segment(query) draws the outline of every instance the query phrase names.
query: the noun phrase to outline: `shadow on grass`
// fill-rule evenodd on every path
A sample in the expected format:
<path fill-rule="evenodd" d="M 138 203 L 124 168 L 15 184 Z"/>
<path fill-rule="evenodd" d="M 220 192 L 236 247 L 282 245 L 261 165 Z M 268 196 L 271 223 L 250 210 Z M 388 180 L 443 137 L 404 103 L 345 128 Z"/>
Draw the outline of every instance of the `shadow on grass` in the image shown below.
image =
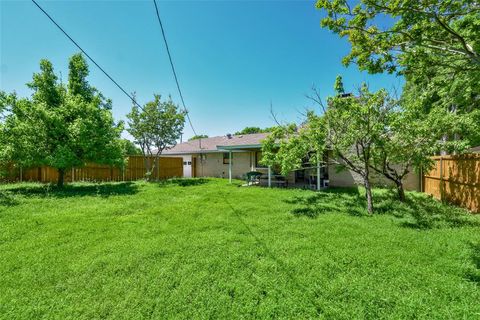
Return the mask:
<path fill-rule="evenodd" d="M 315 218 L 321 213 L 320 210 L 311 208 L 312 207 L 299 207 L 301 208 L 296 208 L 291 211 L 292 214 L 296 216 L 305 216 L 311 218 Z"/>
<path fill-rule="evenodd" d="M 40 197 L 44 198 L 48 197 L 57 198 L 92 196 L 106 197 L 120 195 L 132 195 L 138 193 L 138 186 L 132 182 L 123 182 L 119 183 L 100 183 L 96 184 L 90 183 L 77 183 L 69 184 L 61 188 L 51 184 L 25 184 L 9 185 L 2 191 L 0 191 L 0 205 L 7 206 L 12 206 L 19 203 L 17 199 L 18 196 L 25 197 Z"/>
<path fill-rule="evenodd" d="M 480 243 L 474 244 L 473 243 L 470 245 L 472 250 L 471 259 L 473 264 L 472 268 L 471 268 L 467 271 L 465 276 L 467 280 L 471 281 L 479 285 L 480 285 Z"/>
<path fill-rule="evenodd" d="M 0 207 L 4 206 L 5 207 L 9 207 L 14 206 L 19 204 L 19 201 L 11 194 L 9 192 L 1 191 L 0 194 Z"/>
<path fill-rule="evenodd" d="M 284 201 L 288 203 L 302 206 L 292 209 L 291 213 L 298 217 L 303 216 L 311 218 L 315 218 L 322 214 L 338 212 L 345 212 L 353 216 L 362 216 L 367 214 L 364 208 L 366 202 L 363 198 L 358 189 L 348 188 L 343 189 L 331 188 L 332 189 L 325 190 L 306 197 L 300 197 L 298 196 Z"/>
<path fill-rule="evenodd" d="M 390 189 L 374 189 L 374 206 L 375 214 L 383 214 L 393 216 L 402 220 L 401 225 L 405 227 L 417 229 L 425 229 L 449 227 L 480 226 L 480 220 L 461 208 L 444 204 L 422 193 L 412 192 L 408 192 L 406 202 L 403 203 L 398 200 L 395 192 Z M 291 212 L 296 216 L 305 216 L 310 218 L 314 218 L 323 213 L 346 213 L 353 216 L 364 216 L 368 215 L 366 209 L 366 201 L 361 189 L 351 188 L 333 188 L 303 197 L 295 197 L 285 201 L 288 203 L 300 206 L 295 208 Z"/>
<path fill-rule="evenodd" d="M 204 178 L 172 178 L 174 179 L 169 179 L 161 182 L 159 186 L 175 185 L 183 187 L 196 186 L 205 184 L 209 182 L 211 180 Z"/>

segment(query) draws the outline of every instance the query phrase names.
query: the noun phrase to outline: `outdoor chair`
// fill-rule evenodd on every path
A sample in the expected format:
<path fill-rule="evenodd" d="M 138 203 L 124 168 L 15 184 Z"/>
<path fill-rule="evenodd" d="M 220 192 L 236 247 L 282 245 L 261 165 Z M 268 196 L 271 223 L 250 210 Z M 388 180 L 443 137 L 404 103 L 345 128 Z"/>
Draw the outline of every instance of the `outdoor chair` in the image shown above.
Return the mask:
<path fill-rule="evenodd" d="M 245 174 L 246 178 L 246 181 L 248 185 L 254 184 L 258 184 L 259 183 L 259 179 L 262 174 L 261 172 L 255 171 L 250 171 Z"/>

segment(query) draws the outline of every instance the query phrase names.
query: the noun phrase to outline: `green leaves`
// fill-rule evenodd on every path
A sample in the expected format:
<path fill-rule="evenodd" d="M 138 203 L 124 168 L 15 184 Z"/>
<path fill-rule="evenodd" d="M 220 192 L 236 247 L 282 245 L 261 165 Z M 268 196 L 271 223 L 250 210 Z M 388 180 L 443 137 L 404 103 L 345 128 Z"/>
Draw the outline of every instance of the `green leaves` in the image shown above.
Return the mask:
<path fill-rule="evenodd" d="M 412 133 L 418 134 L 417 138 L 422 140 L 419 147 L 424 159 L 424 152 L 429 148 L 431 152 L 440 150 L 460 152 L 469 144 L 480 144 L 480 123 L 479 119 L 480 103 L 480 4 L 474 0 L 445 1 L 441 0 L 424 1 L 408 0 L 359 0 L 353 8 L 346 0 L 318 0 L 315 6 L 325 13 L 320 24 L 342 37 L 347 37 L 352 49 L 342 60 L 343 64 L 357 63 L 359 69 L 374 73 L 387 72 L 405 76 L 406 82 L 402 96 L 402 107 L 416 109 L 416 118 L 404 122 Z M 433 128 L 429 133 L 420 128 L 427 124 L 435 128 L 442 128 L 443 134 Z M 432 139 L 444 136 L 441 146 Z M 405 134 L 397 133 L 407 140 Z M 411 117 L 404 113 L 402 116 Z"/>
<path fill-rule="evenodd" d="M 190 141 L 204 138 L 208 138 L 208 135 L 202 134 L 198 134 L 200 135 L 195 135 L 192 137 L 187 140 Z"/>
<path fill-rule="evenodd" d="M 141 155 L 142 153 L 141 149 L 136 146 L 133 142 L 127 139 L 121 139 L 122 146 L 123 150 L 123 154 L 127 155 Z"/>
<path fill-rule="evenodd" d="M 265 133 L 270 132 L 276 127 L 265 128 L 263 129 L 259 127 L 246 127 L 240 131 L 235 132 L 235 135 L 251 134 L 260 133 Z"/>
<path fill-rule="evenodd" d="M 167 148 L 174 146 L 182 133 L 184 126 L 186 113 L 180 109 L 170 98 L 166 101 L 162 101 L 160 95 L 156 94 L 153 101 L 146 103 L 141 111 L 137 105 L 133 105 L 131 112 L 127 115 L 129 128 L 127 130 L 134 138 L 136 144 L 140 146 L 144 155 L 154 155 L 158 156 Z"/>
<path fill-rule="evenodd" d="M 58 82 L 58 77 L 55 75 L 52 63 L 45 59 L 40 60 L 40 73 L 34 73 L 32 78 L 32 82 L 28 83 L 27 86 L 34 91 L 32 98 L 35 103 L 44 103 L 48 105 L 52 108 L 57 107 L 61 104 L 62 100 L 62 96 L 64 92 L 61 90 L 61 86 Z"/>
<path fill-rule="evenodd" d="M 94 97 L 94 93 L 96 89 L 89 85 L 88 81 L 86 79 L 89 73 L 88 66 L 87 62 L 80 53 L 74 55 L 70 58 L 69 65 L 69 72 L 68 91 L 71 96 L 80 95 L 85 101 L 90 102 Z"/>
<path fill-rule="evenodd" d="M 65 170 L 75 166 L 83 166 L 87 161 L 102 164 L 119 165 L 123 163 L 123 150 L 120 141 L 120 135 L 123 130 L 123 122 L 116 123 L 109 109 L 110 101 L 94 88 L 90 86 L 86 78 L 88 74 L 88 65 L 81 54 L 76 54 L 70 59 L 69 68 L 69 77 L 67 87 L 59 82 L 52 65 L 48 60 L 41 60 L 40 65 L 40 72 L 33 75 L 32 82 L 27 85 L 33 90 L 32 99 L 17 99 L 14 94 L 10 95 L 2 94 L 2 105 L 9 108 L 11 112 L 5 117 L 4 123 L 0 126 L 2 138 L 2 151 L 1 155 L 3 161 L 12 161 L 23 166 L 37 166 L 46 165 L 61 170 Z"/>
<path fill-rule="evenodd" d="M 129 128 L 127 130 L 133 137 L 136 143 L 140 148 L 144 157 L 145 167 L 147 172 L 146 177 L 148 181 L 155 165 L 150 163 L 146 158 L 150 156 L 158 156 L 166 149 L 175 146 L 182 133 L 184 127 L 186 112 L 180 110 L 178 106 L 174 104 L 170 96 L 167 101 L 162 101 L 160 95 L 154 94 L 154 100 L 145 104 L 141 110 L 136 104 L 133 105 L 131 112 L 127 115 Z"/>
<path fill-rule="evenodd" d="M 454 1 L 446 1 L 438 0 L 427 2 L 420 2 L 412 0 L 361 0 L 352 8 L 346 0 L 319 0 L 316 4 L 317 9 L 323 9 L 326 15 L 321 21 L 321 26 L 327 28 L 343 37 L 347 37 L 352 46 L 351 51 L 343 60 L 346 65 L 352 62 L 357 63 L 360 69 L 375 73 L 386 71 L 392 73 L 414 71 L 408 69 L 409 64 L 405 62 L 414 60 L 431 63 L 442 61 L 448 65 L 451 70 L 457 70 L 462 66 L 469 66 L 478 71 L 480 67 L 480 52 L 478 42 L 480 38 L 480 29 L 477 24 L 480 19 L 480 8 L 477 2 L 472 0 Z"/>
<path fill-rule="evenodd" d="M 289 124 L 276 127 L 267 138 L 263 141 L 262 148 L 262 164 L 269 166 L 278 166 L 283 174 L 286 174 L 293 170 L 301 168 L 304 162 L 308 161 L 312 163 L 317 163 L 318 159 L 317 154 L 322 155 L 325 147 L 325 132 L 323 118 L 315 115 L 312 111 L 307 114 L 307 121 L 299 128 L 294 124 Z"/>

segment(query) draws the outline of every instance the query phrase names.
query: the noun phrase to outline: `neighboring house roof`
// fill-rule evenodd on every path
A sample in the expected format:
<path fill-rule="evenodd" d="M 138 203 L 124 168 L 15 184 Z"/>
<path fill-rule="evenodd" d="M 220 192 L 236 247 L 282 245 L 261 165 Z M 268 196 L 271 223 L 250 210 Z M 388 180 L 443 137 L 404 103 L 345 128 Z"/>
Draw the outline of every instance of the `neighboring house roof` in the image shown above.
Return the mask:
<path fill-rule="evenodd" d="M 263 139 L 265 139 L 269 133 L 258 133 L 256 134 L 232 135 L 230 137 L 226 136 L 220 136 L 193 140 L 177 144 L 176 146 L 163 152 L 162 154 L 185 154 L 198 153 L 221 152 L 225 151 L 227 149 L 237 149 L 243 147 L 260 147 Z"/>
<path fill-rule="evenodd" d="M 478 153 L 480 153 L 480 146 L 476 146 L 478 147 L 474 147 L 468 150 L 471 152 Z"/>

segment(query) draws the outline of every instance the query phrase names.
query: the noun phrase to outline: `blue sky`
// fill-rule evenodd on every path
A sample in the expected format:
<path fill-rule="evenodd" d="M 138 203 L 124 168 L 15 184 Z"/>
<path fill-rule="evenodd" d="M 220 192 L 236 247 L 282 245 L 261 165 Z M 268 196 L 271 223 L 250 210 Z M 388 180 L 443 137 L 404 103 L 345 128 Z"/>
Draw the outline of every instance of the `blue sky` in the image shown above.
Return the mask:
<path fill-rule="evenodd" d="M 325 97 L 331 94 L 336 74 L 343 74 L 346 89 L 350 89 L 365 80 L 372 89 L 402 87 L 402 79 L 389 75 L 370 75 L 360 72 L 355 65 L 345 69 L 340 59 L 349 52 L 348 42 L 320 27 L 321 12 L 315 9 L 313 1 L 158 1 L 160 12 L 186 104 L 197 133 L 221 135 L 239 130 L 246 126 L 265 127 L 275 125 L 270 113 L 270 101 L 280 121 L 299 121 L 301 111 L 313 106 L 305 96 L 314 84 Z M 180 103 L 156 17 L 152 1 L 39 1 L 41 6 L 109 73 L 129 92 L 135 91 L 139 102 L 144 103 L 153 97 L 153 93 L 171 94 L 175 102 Z M 0 1 L 1 19 L 0 86 L 3 91 L 14 91 L 23 96 L 31 94 L 25 85 L 38 69 L 38 62 L 42 57 L 52 61 L 56 70 L 66 79 L 68 58 L 79 50 L 29 1 Z M 90 82 L 113 100 L 113 112 L 116 120 L 123 120 L 131 107 L 129 99 L 90 62 Z M 185 137 L 192 136 L 192 131 L 186 124 Z"/>

